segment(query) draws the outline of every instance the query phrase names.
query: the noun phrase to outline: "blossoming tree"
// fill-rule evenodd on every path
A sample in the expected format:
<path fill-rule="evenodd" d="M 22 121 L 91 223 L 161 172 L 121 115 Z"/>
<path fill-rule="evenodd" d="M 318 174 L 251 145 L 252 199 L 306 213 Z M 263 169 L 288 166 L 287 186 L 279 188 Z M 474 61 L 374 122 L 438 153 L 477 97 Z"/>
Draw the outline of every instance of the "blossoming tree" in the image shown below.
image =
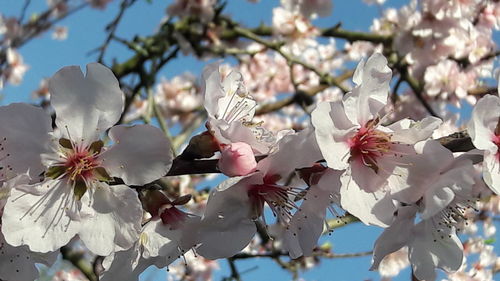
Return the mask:
<path fill-rule="evenodd" d="M 382 14 L 373 20 L 370 30 L 353 31 L 335 22 L 335 4 L 330 0 L 282 0 L 274 5 L 270 23 L 250 26 L 226 12 L 231 5 L 270 5 L 256 1 L 176 0 L 166 5 L 166 14 L 153 34 L 122 37 L 116 33 L 126 14 L 147 0 L 48 0 L 45 9 L 29 15 L 31 0 L 25 0 L 17 16 L 0 14 L 0 86 L 6 96 L 31 68 L 22 58 L 23 45 L 37 46 L 40 36 L 49 31 L 55 40 L 65 40 L 69 29 L 58 24 L 62 19 L 76 17 L 87 7 L 105 10 L 114 5 L 117 14 L 105 27 L 105 42 L 96 42 L 95 62 L 88 64 L 84 73 L 79 66 L 60 66 L 60 70 L 41 81 L 30 102 L 14 102 L 0 106 L 0 280 L 139 280 L 139 275 L 152 266 L 167 271 L 169 280 L 213 280 L 213 272 L 223 258 L 230 264 L 224 280 L 247 280 L 238 266 L 238 260 L 268 258 L 298 279 L 304 270 L 317 266 L 325 259 L 372 256 L 370 269 L 387 281 L 409 267 L 409 280 L 494 280 L 500 266 L 495 248 L 495 221 L 500 218 L 500 86 L 496 60 L 500 53 L 495 40 L 500 24 L 500 2 L 495 0 L 413 0 L 393 9 L 384 0 L 364 1 L 366 5 L 378 5 Z M 356 223 L 381 230 L 371 250 L 358 253 L 337 253 L 324 238 Z M 167 79 L 161 76 L 164 68 L 189 56 L 203 62 L 201 76 L 186 73 Z M 118 46 L 129 49 L 130 58 L 114 57 L 111 50 Z M 73 268 L 61 268 L 59 256 L 73 264 Z"/>

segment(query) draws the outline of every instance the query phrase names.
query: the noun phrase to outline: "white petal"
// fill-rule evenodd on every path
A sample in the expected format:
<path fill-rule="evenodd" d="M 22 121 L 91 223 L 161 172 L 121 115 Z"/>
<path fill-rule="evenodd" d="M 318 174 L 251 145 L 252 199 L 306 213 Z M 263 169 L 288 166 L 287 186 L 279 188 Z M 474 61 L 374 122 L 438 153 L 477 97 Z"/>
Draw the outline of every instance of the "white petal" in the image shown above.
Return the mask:
<path fill-rule="evenodd" d="M 121 178 L 127 185 L 143 185 L 158 179 L 166 174 L 171 166 L 173 157 L 171 147 L 169 142 L 160 129 L 149 125 L 137 125 L 133 126 L 116 126 L 110 129 L 109 136 L 116 143 L 108 150 L 101 154 L 102 164 L 108 173 L 112 176 Z"/>
<path fill-rule="evenodd" d="M 349 147 L 347 143 L 348 135 L 354 131 L 356 127 L 345 116 L 341 103 L 327 103 L 320 103 L 312 113 L 311 118 L 312 123 L 315 129 L 316 140 L 323 156 L 327 162 L 328 166 L 333 169 L 340 170 L 346 169 L 348 165 L 348 161 Z"/>
<path fill-rule="evenodd" d="M 453 163 L 454 158 L 452 153 L 438 142 L 433 140 L 430 140 L 417 143 L 414 147 L 418 154 L 405 156 L 401 158 L 401 162 L 409 163 L 409 165 L 398 167 L 394 172 L 399 175 L 390 177 L 388 181 L 392 192 L 397 200 L 409 204 L 413 203 L 421 198 L 428 189 L 430 185 L 434 184 L 445 170 Z"/>
<path fill-rule="evenodd" d="M 0 166 L 4 168 L 0 172 L 0 179 L 10 178 L 14 175 L 27 172 L 29 169 L 29 175 L 34 179 L 38 179 L 39 175 L 43 172 L 44 168 L 41 162 L 40 154 L 47 152 L 48 144 L 50 140 L 49 132 L 52 131 L 50 116 L 42 109 L 34 106 L 22 103 L 15 103 L 7 106 L 0 107 Z"/>
<path fill-rule="evenodd" d="M 351 164 L 348 170 L 352 179 L 360 188 L 368 192 L 374 192 L 379 190 L 386 182 L 389 177 L 393 174 L 396 167 L 394 161 L 390 161 L 394 158 L 390 155 L 385 155 L 377 159 L 377 167 L 378 169 L 376 173 L 371 167 L 364 164 L 362 159 L 355 159 L 349 163 Z"/>
<path fill-rule="evenodd" d="M 53 252 L 44 254 L 40 253 L 34 253 L 30 251 L 27 246 L 15 247 L 10 246 L 5 240 L 2 234 L 0 232 L 0 279 L 5 280 L 36 280 L 39 276 L 38 270 L 34 263 L 42 263 L 48 266 L 51 266 L 57 257 L 57 252 Z"/>
<path fill-rule="evenodd" d="M 311 186 L 306 195 L 304 200 L 299 209 L 292 217 L 289 227 L 285 230 L 284 245 L 284 251 L 288 250 L 290 257 L 293 259 L 303 256 L 311 256 L 313 251 L 317 244 L 317 242 L 323 231 L 325 224 L 326 209 L 332 202 L 332 192 L 340 189 L 340 178 L 341 172 L 329 169 L 321 178 L 317 185 Z"/>
<path fill-rule="evenodd" d="M 423 198 L 425 208 L 422 214 L 422 218 L 425 219 L 430 218 L 448 206 L 452 201 L 457 193 L 462 194 L 462 196 L 471 197 L 472 189 L 475 182 L 473 177 L 474 173 L 474 169 L 469 161 L 460 161 L 462 165 L 460 165 L 452 169 L 441 174 L 437 180 L 429 184 Z"/>
<path fill-rule="evenodd" d="M 354 215 L 366 224 L 377 225 L 377 226 L 386 227 L 392 222 L 396 208 L 396 207 L 389 193 L 384 191 L 383 189 L 373 192 L 368 192 L 360 188 L 352 178 L 344 174 L 341 178 L 342 186 L 340 190 L 341 204 L 342 208 Z"/>
<path fill-rule="evenodd" d="M 244 84 L 243 78 L 241 73 L 236 71 L 232 71 L 224 78 L 223 85 L 224 97 L 218 100 L 218 105 L 217 118 L 226 120 L 230 122 L 237 120 L 247 121 L 251 121 L 255 113 L 255 109 L 257 104 L 256 101 L 250 98 Z"/>
<path fill-rule="evenodd" d="M 280 139 L 277 145 L 277 150 L 275 152 L 259 162 L 258 169 L 272 175 L 281 175 L 282 177 L 286 177 L 296 169 L 312 166 L 314 163 L 322 159 L 322 156 L 315 140 L 315 137 L 311 129 L 306 129 L 294 134 L 289 134 Z M 269 165 L 269 168 L 262 169 L 263 165 Z M 295 153 L 289 153 L 293 151 Z"/>
<path fill-rule="evenodd" d="M 226 95 L 225 94 L 221 82 L 221 76 L 219 72 L 219 63 L 218 62 L 207 65 L 204 69 L 202 76 L 203 81 L 202 90 L 204 94 L 204 105 L 209 117 L 217 118 L 216 116 L 218 112 L 218 100 Z"/>
<path fill-rule="evenodd" d="M 161 220 L 155 220 L 147 223 L 144 227 L 141 237 L 142 246 L 144 247 L 143 257 L 147 259 L 153 257 L 162 256 L 167 263 L 169 264 L 179 257 L 183 253 L 180 249 L 180 245 L 179 241 L 181 240 L 183 234 L 181 229 L 170 229 L 170 227 L 163 224 Z"/>
<path fill-rule="evenodd" d="M 200 224 L 199 231 L 200 234 L 199 241 L 201 245 L 196 251 L 204 257 L 210 259 L 225 258 L 230 257 L 242 250 L 250 241 L 256 233 L 256 228 L 255 224 L 251 219 L 251 212 L 246 189 L 247 183 L 253 179 L 248 177 L 241 179 L 230 179 L 222 183 L 220 188 L 215 189 L 210 195 L 204 215 Z"/>
<path fill-rule="evenodd" d="M 484 156 L 483 170 L 483 174 L 484 180 L 488 187 L 497 194 L 500 194 L 500 162 L 498 159 L 498 155 L 492 153 L 488 151 L 485 151 Z"/>
<path fill-rule="evenodd" d="M 436 277 L 435 269 L 440 268 L 448 272 L 455 271 L 459 269 L 462 264 L 463 256 L 463 248 L 462 244 L 455 234 L 455 229 L 446 227 L 442 228 L 438 235 L 433 225 L 434 223 L 429 220 L 424 220 L 415 226 L 416 231 L 413 236 L 414 239 L 409 246 L 409 258 L 413 268 L 415 276 L 420 280 L 434 280 Z"/>
<path fill-rule="evenodd" d="M 86 215 L 82 217 L 82 228 L 78 235 L 89 250 L 95 254 L 103 256 L 109 255 L 116 249 L 129 249 L 138 240 L 141 227 L 140 225 L 142 217 L 142 206 L 135 191 L 124 185 L 119 185 L 109 186 L 101 182 L 95 189 L 91 195 L 82 197 L 82 210 Z M 90 196 L 91 201 L 86 203 Z"/>
<path fill-rule="evenodd" d="M 427 117 L 417 122 L 412 121 L 408 119 L 404 119 L 388 127 L 394 131 L 391 141 L 405 143 L 409 144 L 413 144 L 431 137 L 434 130 L 437 129 L 442 122 L 441 119 L 434 117 Z"/>
<path fill-rule="evenodd" d="M 238 142 L 244 142 L 250 145 L 255 153 L 266 154 L 269 152 L 269 144 L 263 141 L 259 140 L 253 132 L 251 128 L 244 125 L 240 122 L 234 122 L 228 123 L 224 120 L 220 119 L 213 119 L 209 118 L 208 122 L 211 132 L 216 139 L 220 143 L 228 144 Z"/>
<path fill-rule="evenodd" d="M 16 189 L 11 190 L 11 194 L 5 207 L 2 219 L 2 232 L 7 242 L 13 246 L 28 245 L 32 251 L 41 252 L 45 252 L 54 251 L 67 244 L 77 233 L 80 228 L 80 224 L 78 220 L 78 202 L 74 199 L 74 195 L 71 187 L 60 181 L 52 180 L 47 180 L 34 186 L 41 189 L 44 188 L 48 191 L 40 195 L 35 195 Z"/>
<path fill-rule="evenodd" d="M 380 263 L 385 256 L 396 251 L 409 243 L 407 242 L 412 239 L 413 223 L 416 212 L 416 208 L 412 206 L 399 208 L 397 217 L 390 227 L 386 228 L 384 231 L 376 241 L 374 246 L 371 270 L 375 270 L 378 269 Z"/>
<path fill-rule="evenodd" d="M 71 136 L 65 136 L 75 141 L 82 139 L 88 144 L 96 140 L 98 135 L 108 129 L 118 121 L 123 110 L 124 104 L 124 96 L 119 86 L 118 81 L 111 70 L 100 64 L 94 63 L 87 65 L 87 73 L 85 77 L 78 66 L 72 66 L 66 67 L 58 71 L 49 81 L 49 88 L 51 95 L 51 104 L 54 108 L 56 113 L 56 125 L 66 134 L 66 126 Z"/>
<path fill-rule="evenodd" d="M 471 118 L 468 124 L 468 132 L 475 147 L 479 149 L 496 151 L 497 147 L 492 141 L 492 136 L 494 135 L 494 131 L 499 121 L 500 115 L 500 98 L 492 95 L 486 95 L 477 102 L 472 112 Z"/>
<path fill-rule="evenodd" d="M 99 279 L 102 281 L 112 281 L 116 280 L 125 281 L 135 281 L 139 280 L 139 275 L 152 265 L 154 265 L 159 268 L 162 268 L 166 266 L 163 258 L 157 258 L 147 259 L 141 258 L 138 247 L 133 247 L 128 250 L 114 253 L 114 256 L 106 257 L 102 264 L 106 270 Z M 112 260 L 110 265 L 111 258 Z"/>
<path fill-rule="evenodd" d="M 367 121 L 374 119 L 382 108 L 387 104 L 389 89 L 389 83 L 391 79 L 392 72 L 387 65 L 387 60 L 381 53 L 375 53 L 365 62 L 360 62 L 358 65 L 353 77 L 353 81 L 358 85 L 350 93 L 344 96 L 344 103 L 345 111 L 349 119 L 355 124 L 356 120 L 358 124 L 365 125 Z"/>

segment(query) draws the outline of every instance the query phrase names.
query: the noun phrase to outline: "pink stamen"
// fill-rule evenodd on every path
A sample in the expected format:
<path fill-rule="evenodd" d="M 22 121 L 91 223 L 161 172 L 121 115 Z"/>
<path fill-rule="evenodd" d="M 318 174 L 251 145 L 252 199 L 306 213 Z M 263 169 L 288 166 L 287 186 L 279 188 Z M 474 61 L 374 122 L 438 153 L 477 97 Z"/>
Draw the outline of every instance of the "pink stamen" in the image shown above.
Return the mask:
<path fill-rule="evenodd" d="M 277 185 L 276 182 L 281 177 L 277 176 L 265 176 L 263 184 L 256 184 L 249 186 L 247 191 L 252 207 L 252 215 L 255 220 L 263 215 L 264 202 L 271 208 L 274 215 L 277 216 L 282 223 L 288 223 L 293 215 L 291 211 L 293 209 L 298 209 L 298 206 L 296 205 L 291 197 L 300 195 L 299 194 L 302 190 L 296 188 Z"/>
<path fill-rule="evenodd" d="M 94 177 L 93 172 L 94 169 L 100 166 L 96 156 L 85 148 L 81 149 L 76 149 L 73 153 L 68 155 L 64 164 L 66 168 L 66 173 L 72 181 L 80 180 L 85 181 L 91 180 Z"/>
<path fill-rule="evenodd" d="M 348 140 L 348 144 L 350 148 L 350 153 L 351 157 L 350 160 L 354 160 L 361 161 L 365 165 L 377 171 L 378 170 L 377 159 L 390 152 L 393 142 L 391 142 L 391 135 L 380 131 L 373 128 L 373 124 L 369 122 L 370 123 L 360 128 L 355 136 Z"/>

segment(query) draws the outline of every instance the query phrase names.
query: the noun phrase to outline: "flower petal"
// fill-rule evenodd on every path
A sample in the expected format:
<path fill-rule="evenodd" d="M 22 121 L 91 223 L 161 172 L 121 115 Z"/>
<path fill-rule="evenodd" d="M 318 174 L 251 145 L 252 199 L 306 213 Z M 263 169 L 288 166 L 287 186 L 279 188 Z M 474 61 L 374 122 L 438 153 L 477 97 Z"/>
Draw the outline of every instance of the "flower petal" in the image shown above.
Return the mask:
<path fill-rule="evenodd" d="M 486 95 L 477 102 L 472 112 L 471 118 L 468 124 L 468 128 L 467 130 L 475 147 L 484 150 L 490 150 L 494 153 L 497 149 L 497 146 L 493 143 L 492 138 L 500 117 L 500 98 L 492 95 Z"/>
<path fill-rule="evenodd" d="M 35 263 L 42 263 L 48 266 L 52 265 L 56 259 L 58 254 L 57 252 L 52 252 L 44 254 L 31 252 L 27 246 L 13 247 L 6 242 L 2 234 L 0 232 L 0 249 L 1 247 L 0 256 L 0 279 L 5 280 L 34 280 L 39 277 L 39 273 Z"/>
<path fill-rule="evenodd" d="M 137 246 L 135 247 L 131 247 L 129 250 L 116 252 L 112 255 L 105 258 L 103 262 L 103 266 L 106 270 L 99 279 L 102 281 L 112 281 L 116 280 L 125 281 L 135 281 L 139 280 L 139 275 L 152 265 L 154 265 L 158 268 L 164 268 L 166 264 L 163 257 L 152 258 L 150 259 L 145 259 L 140 256 L 140 252 Z"/>
<path fill-rule="evenodd" d="M 203 70 L 202 77 L 203 82 L 202 87 L 204 95 L 204 105 L 209 117 L 217 118 L 218 108 L 218 103 L 219 99 L 224 97 L 225 95 L 221 82 L 221 76 L 219 70 L 219 63 L 215 62 L 206 66 Z"/>
<path fill-rule="evenodd" d="M 342 104 L 338 102 L 330 103 L 323 102 L 319 104 L 312 113 L 311 118 L 312 123 L 315 129 L 316 140 L 323 156 L 327 162 L 328 166 L 333 169 L 340 170 L 346 169 L 348 165 L 348 161 L 349 147 L 347 143 L 348 135 L 351 132 L 357 127 L 346 118 Z"/>
<path fill-rule="evenodd" d="M 119 86 L 118 81 L 111 70 L 100 64 L 96 63 L 87 64 L 87 73 L 85 77 L 78 66 L 71 66 L 63 68 L 56 73 L 49 81 L 49 90 L 51 94 L 51 104 L 54 108 L 56 113 L 56 124 L 65 134 L 69 133 L 71 135 L 66 137 L 76 141 L 83 139 L 84 143 L 89 144 L 96 140 L 99 134 L 104 132 L 118 121 L 123 110 L 124 104 L 124 96 Z"/>
<path fill-rule="evenodd" d="M 398 214 L 394 222 L 387 228 L 384 231 L 376 241 L 374 246 L 371 270 L 375 270 L 378 269 L 380 263 L 385 256 L 396 251 L 402 247 L 408 244 L 409 240 L 412 238 L 413 223 L 417 209 L 413 206 L 408 206 L 406 207 L 402 207 L 398 209 Z"/>
<path fill-rule="evenodd" d="M 111 176 L 118 177 L 122 179 L 127 185 L 143 185 L 153 181 L 165 175 L 171 167 L 173 157 L 170 144 L 168 140 L 158 128 L 149 125 L 121 126 L 112 127 L 109 133 L 110 139 L 116 143 L 108 150 L 101 154 L 102 165 Z"/>
<path fill-rule="evenodd" d="M 251 212 L 246 189 L 249 180 L 253 179 L 249 177 L 245 178 L 232 178 L 224 182 L 210 194 L 205 212 L 199 227 L 199 242 L 202 244 L 197 248 L 197 252 L 204 257 L 209 259 L 226 258 L 232 256 L 242 250 L 250 241 L 256 233 L 256 228 L 255 224 L 250 218 Z"/>
<path fill-rule="evenodd" d="M 315 140 L 315 137 L 311 129 L 307 128 L 299 132 L 283 136 L 277 143 L 277 148 L 274 153 L 273 153 L 258 163 L 258 170 L 273 175 L 279 175 L 283 177 L 286 177 L 296 169 L 313 166 L 312 165 L 323 157 Z M 296 151 L 292 155 L 290 151 Z"/>
<path fill-rule="evenodd" d="M 387 65 L 387 60 L 381 53 L 375 53 L 365 62 L 359 63 L 353 76 L 353 80 L 357 85 L 351 92 L 344 96 L 343 102 L 346 114 L 351 122 L 362 125 L 378 116 L 379 111 L 387 104 L 389 90 L 389 84 L 393 73 Z"/>
<path fill-rule="evenodd" d="M 79 234 L 82 241 L 90 251 L 97 255 L 106 256 L 110 255 L 114 250 L 129 249 L 138 240 L 141 227 L 142 211 L 141 204 L 135 191 L 124 185 L 117 185 L 109 186 L 105 183 L 101 183 L 91 194 L 82 197 L 82 214 L 82 228 Z"/>
<path fill-rule="evenodd" d="M 326 209 L 332 202 L 333 194 L 338 193 L 341 185 L 340 180 L 341 171 L 337 171 L 332 169 L 328 169 L 319 180 L 318 184 L 310 187 L 298 211 L 293 215 L 288 228 L 286 228 L 284 235 L 284 250 L 288 250 L 290 257 L 293 259 L 303 256 L 311 256 L 313 251 L 317 244 L 319 238 L 323 232 L 325 224 Z"/>
<path fill-rule="evenodd" d="M 345 174 L 341 178 L 342 186 L 340 190 L 341 206 L 347 211 L 360 219 L 363 223 L 377 226 L 386 227 L 392 222 L 396 208 L 396 207 L 390 194 L 382 189 L 374 192 L 368 192 L 359 187 L 353 179 Z"/>
<path fill-rule="evenodd" d="M 170 229 L 170 227 L 163 224 L 161 220 L 155 220 L 149 222 L 144 226 L 141 238 L 142 245 L 144 249 L 143 253 L 143 257 L 147 259 L 153 257 L 161 256 L 165 257 L 169 264 L 179 257 L 182 253 L 179 247 L 179 242 L 182 236 L 182 229 Z"/>
<path fill-rule="evenodd" d="M 28 245 L 30 250 L 43 253 L 56 250 L 65 245 L 76 235 L 80 228 L 80 224 L 77 211 L 78 207 L 72 189 L 64 182 L 53 180 L 48 180 L 35 185 L 39 189 L 46 189 L 46 192 L 39 195 L 31 194 L 17 189 L 13 189 L 5 207 L 2 219 L 2 232 L 7 242 L 13 246 Z M 29 188 L 26 184 L 22 189 Z"/>
<path fill-rule="evenodd" d="M 390 129 L 394 131 L 392 136 L 391 141 L 404 143 L 409 144 L 413 144 L 431 137 L 435 129 L 437 129 L 442 122 L 441 119 L 434 117 L 427 117 L 417 122 L 408 119 L 404 119 L 397 122 L 389 126 Z"/>
<path fill-rule="evenodd" d="M 494 154 L 488 151 L 485 151 L 484 156 L 483 170 L 483 174 L 484 180 L 488 187 L 497 194 L 500 194 L 500 162 L 497 154 Z"/>
<path fill-rule="evenodd" d="M 412 243 L 409 246 L 409 258 L 412 265 L 415 276 L 420 280 L 435 280 L 436 276 L 435 268 L 440 268 L 448 272 L 457 271 L 462 264 L 463 256 L 463 248 L 462 244 L 456 235 L 454 227 L 449 228 L 445 227 L 441 228 L 440 237 L 436 237 L 433 221 L 428 220 L 424 220 L 416 225 Z"/>
<path fill-rule="evenodd" d="M 52 131 L 50 116 L 42 109 L 34 106 L 22 103 L 16 103 L 6 106 L 0 107 L 0 166 L 4 168 L 0 172 L 0 181 L 18 174 L 28 172 L 32 179 L 38 179 L 39 175 L 44 171 L 40 155 L 46 152 L 50 141 L 49 131 Z"/>

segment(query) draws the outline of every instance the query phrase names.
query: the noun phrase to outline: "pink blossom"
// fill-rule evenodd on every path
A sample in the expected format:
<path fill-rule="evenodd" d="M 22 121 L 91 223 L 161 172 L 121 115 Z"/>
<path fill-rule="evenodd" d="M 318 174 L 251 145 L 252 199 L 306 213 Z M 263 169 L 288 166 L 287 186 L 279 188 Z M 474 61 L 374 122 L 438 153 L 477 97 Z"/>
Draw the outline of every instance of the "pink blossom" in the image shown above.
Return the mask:
<path fill-rule="evenodd" d="M 487 95 L 479 100 L 473 110 L 471 119 L 468 125 L 468 131 L 474 145 L 477 148 L 484 151 L 483 176 L 486 183 L 496 194 L 500 194 L 500 110 L 500 98 L 497 96 Z"/>
<path fill-rule="evenodd" d="M 292 40 L 296 40 L 316 35 L 318 31 L 310 22 L 309 20 L 297 11 L 291 10 L 285 8 L 279 7 L 273 9 L 273 28 L 276 33 L 280 35 L 286 36 Z"/>
<path fill-rule="evenodd" d="M 500 3 L 487 3 L 485 8 L 482 11 L 480 15 L 479 22 L 480 24 L 485 26 L 489 28 L 495 28 L 496 30 L 500 29 Z"/>
<path fill-rule="evenodd" d="M 255 172 L 246 176 L 231 178 L 222 183 L 210 194 L 200 228 L 200 237 L 201 245 L 196 251 L 203 256 L 211 259 L 231 256 L 243 249 L 256 233 L 255 220 L 265 219 L 263 210 L 265 205 L 269 206 L 280 223 L 288 224 L 293 215 L 292 211 L 298 207 L 292 199 L 300 193 L 303 189 L 293 186 L 283 185 L 283 181 L 294 169 L 311 166 L 320 157 L 319 152 L 312 141 L 313 136 L 310 130 L 304 130 L 298 133 L 286 135 L 278 143 L 277 149 L 267 157 L 259 162 Z M 290 155 L 292 149 L 301 153 Z"/>
<path fill-rule="evenodd" d="M 247 175 L 255 171 L 257 166 L 257 162 L 255 161 L 255 157 L 251 147 L 247 144 L 242 142 L 237 142 L 226 145 L 222 145 L 221 156 L 220 160 L 218 162 L 218 167 L 220 171 L 226 175 L 231 177 L 236 176 L 242 176 Z"/>
<path fill-rule="evenodd" d="M 306 17 L 311 18 L 315 18 L 319 16 L 324 17 L 330 16 L 333 4 L 331 0 L 281 0 L 281 4 L 288 10 L 296 10 Z"/>
<path fill-rule="evenodd" d="M 175 0 L 175 2 L 170 5 L 167 9 L 167 13 L 171 16 L 185 17 L 186 16 L 194 16 L 199 17 L 202 21 L 207 22 L 213 18 L 214 14 L 214 7 L 217 1 L 213 0 Z"/>
<path fill-rule="evenodd" d="M 52 36 L 53 39 L 63 41 L 61 40 L 66 40 L 68 35 L 68 28 L 65 26 L 56 26 L 53 31 Z"/>
<path fill-rule="evenodd" d="M 29 69 L 28 65 L 24 64 L 22 56 L 14 49 L 8 48 L 6 53 L 7 59 L 7 63 L 8 65 L 3 74 L 6 80 L 10 83 L 14 85 L 19 85 L 22 81 L 24 74 Z"/>
<path fill-rule="evenodd" d="M 467 95 L 467 91 L 470 87 L 471 84 L 466 74 L 461 72 L 460 68 L 456 62 L 451 60 L 444 60 L 435 65 L 427 68 L 424 75 L 425 87 L 427 94 L 431 96 L 437 96 L 439 93 L 441 98 L 446 99 L 450 98 L 453 96 L 460 98 L 465 98 Z"/>

